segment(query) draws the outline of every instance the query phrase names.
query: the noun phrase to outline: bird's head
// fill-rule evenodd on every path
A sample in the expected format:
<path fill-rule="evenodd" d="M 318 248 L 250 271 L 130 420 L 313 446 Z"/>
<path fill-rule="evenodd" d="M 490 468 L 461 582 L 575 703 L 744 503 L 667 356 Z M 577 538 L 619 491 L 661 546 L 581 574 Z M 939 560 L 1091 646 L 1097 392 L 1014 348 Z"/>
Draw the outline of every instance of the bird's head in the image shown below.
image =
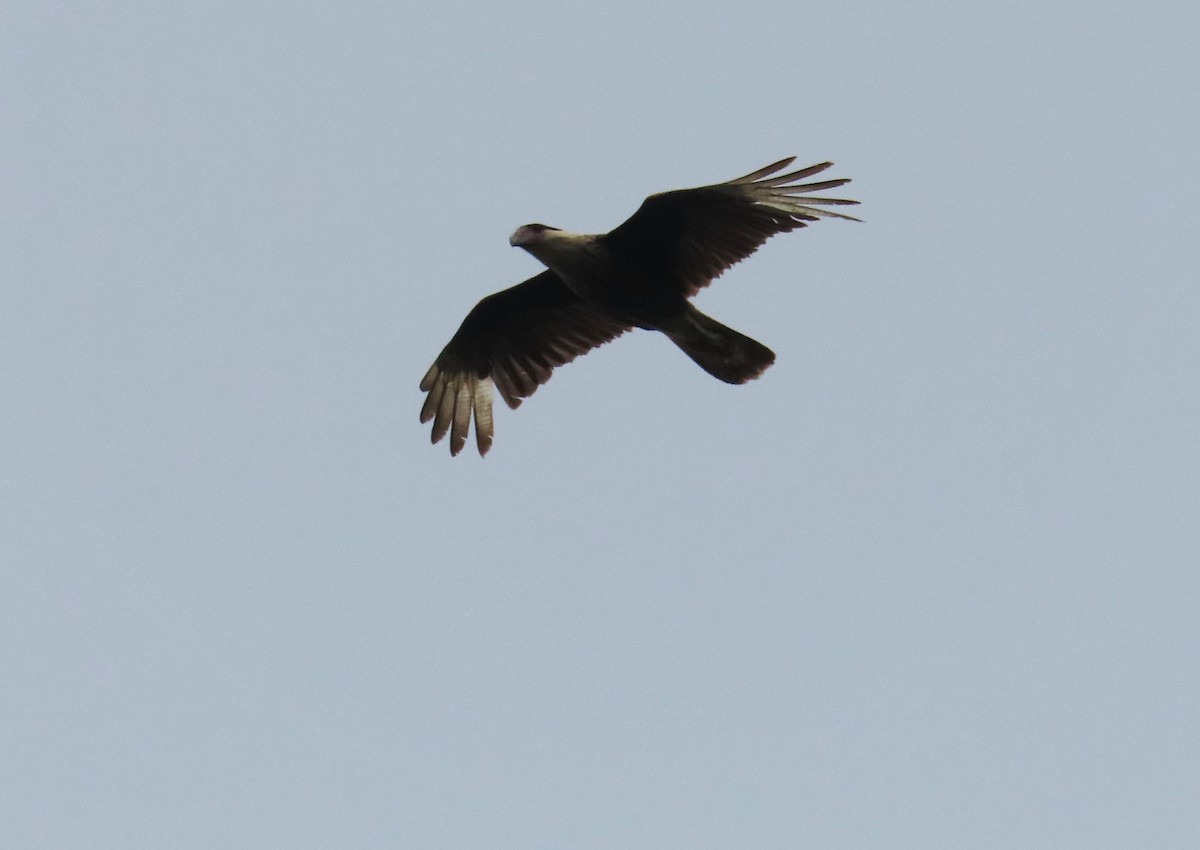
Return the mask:
<path fill-rule="evenodd" d="M 541 244 L 545 239 L 547 233 L 559 232 L 560 229 L 537 223 L 523 225 L 515 231 L 510 238 L 510 246 L 528 248 Z"/>

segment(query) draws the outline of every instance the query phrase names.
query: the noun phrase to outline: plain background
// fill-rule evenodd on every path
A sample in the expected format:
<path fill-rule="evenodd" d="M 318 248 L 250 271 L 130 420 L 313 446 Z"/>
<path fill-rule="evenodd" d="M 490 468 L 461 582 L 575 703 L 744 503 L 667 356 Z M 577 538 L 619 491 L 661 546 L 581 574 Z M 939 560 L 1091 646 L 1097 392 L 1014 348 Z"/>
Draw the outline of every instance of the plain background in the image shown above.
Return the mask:
<path fill-rule="evenodd" d="M 1200 186 L 1200 13 L 1194 3 L 490 3 L 350 2 L 27 3 L 0 11 L 0 665 L 0 844 L 7 848 L 1192 848 L 1200 846 L 1200 359 L 1197 227 Z M 793 153 L 804 164 L 834 158 L 865 223 L 824 222 L 774 241 L 699 296 L 703 310 L 773 347 L 779 362 L 756 383 L 734 388 L 710 379 L 661 337 L 637 332 L 564 368 L 517 412 L 498 408 L 496 444 L 487 460 L 430 446 L 417 381 L 477 299 L 540 270 L 507 236 L 529 220 L 592 233 L 615 227 L 650 192 L 728 179 Z"/>

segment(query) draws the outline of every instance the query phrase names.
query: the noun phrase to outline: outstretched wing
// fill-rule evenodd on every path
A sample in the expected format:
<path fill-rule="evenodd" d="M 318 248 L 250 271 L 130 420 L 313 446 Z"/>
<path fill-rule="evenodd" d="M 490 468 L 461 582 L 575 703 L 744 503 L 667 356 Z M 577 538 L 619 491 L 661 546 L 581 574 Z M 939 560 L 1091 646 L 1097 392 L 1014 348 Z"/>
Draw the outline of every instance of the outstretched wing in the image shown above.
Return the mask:
<path fill-rule="evenodd" d="M 421 411 L 420 422 L 434 421 L 431 442 L 438 443 L 449 430 L 451 455 L 456 455 L 465 445 L 470 418 L 474 416 L 477 448 L 484 456 L 493 441 L 492 392 L 493 384 L 510 407 L 515 408 L 550 378 L 553 369 L 624 333 L 631 327 L 582 301 L 573 294 L 553 271 L 546 271 L 522 283 L 484 298 L 474 307 L 423 378 L 419 387 L 428 394 Z"/>
<path fill-rule="evenodd" d="M 737 262 L 749 256 L 771 236 L 802 227 L 822 217 L 858 219 L 822 208 L 831 205 L 852 205 L 858 201 L 808 195 L 849 183 L 849 178 L 803 183 L 797 182 L 828 169 L 834 163 L 826 162 L 773 177 L 796 159 L 791 157 L 736 179 L 714 185 L 655 194 L 647 198 L 635 214 L 601 239 L 615 251 L 623 252 L 666 283 L 676 286 L 689 297 Z"/>

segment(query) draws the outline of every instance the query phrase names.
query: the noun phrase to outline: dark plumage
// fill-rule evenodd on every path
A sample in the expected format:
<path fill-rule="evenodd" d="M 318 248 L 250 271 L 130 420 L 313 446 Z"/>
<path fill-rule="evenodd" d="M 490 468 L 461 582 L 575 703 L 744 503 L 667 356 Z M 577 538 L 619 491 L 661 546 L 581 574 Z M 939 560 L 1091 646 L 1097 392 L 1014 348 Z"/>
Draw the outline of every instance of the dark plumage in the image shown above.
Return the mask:
<path fill-rule="evenodd" d="M 479 454 L 486 454 L 493 440 L 492 386 L 513 409 L 550 378 L 553 369 L 635 327 L 661 331 L 711 375 L 729 383 L 743 383 L 756 377 L 774 362 L 774 354 L 766 347 L 698 312 L 688 299 L 731 266 L 750 255 L 771 236 L 797 229 L 822 216 L 858 220 L 821 207 L 858 203 L 851 200 L 806 195 L 849 183 L 847 178 L 801 184 L 797 182 L 831 167 L 830 161 L 773 177 L 795 160 L 790 158 L 725 183 L 652 195 L 622 224 L 605 235 L 575 234 L 536 223 L 520 227 L 509 240 L 548 266 L 547 270 L 518 285 L 486 297 L 474 307 L 420 382 L 426 394 L 420 421 L 433 420 L 432 440 L 436 443 L 449 431 L 451 454 L 457 454 L 465 444 L 472 414 Z"/>

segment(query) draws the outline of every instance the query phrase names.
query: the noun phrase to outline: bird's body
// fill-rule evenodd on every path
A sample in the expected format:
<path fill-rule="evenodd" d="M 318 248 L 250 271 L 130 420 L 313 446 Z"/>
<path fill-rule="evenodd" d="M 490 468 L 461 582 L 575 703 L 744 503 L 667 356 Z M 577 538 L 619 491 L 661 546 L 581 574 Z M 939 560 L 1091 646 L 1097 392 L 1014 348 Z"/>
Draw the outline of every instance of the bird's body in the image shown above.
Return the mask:
<path fill-rule="evenodd" d="M 483 299 L 468 316 L 422 380 L 420 388 L 428 393 L 420 421 L 434 420 L 433 442 L 451 432 L 451 454 L 457 454 L 465 443 L 472 412 L 479 452 L 484 455 L 492 444 L 492 386 L 514 408 L 548 379 L 553 369 L 635 327 L 663 332 L 702 368 L 726 383 L 743 383 L 760 375 L 775 359 L 770 349 L 699 312 L 688 299 L 731 265 L 752 254 L 770 236 L 801 227 L 819 217 L 852 218 L 819 207 L 857 202 L 800 194 L 835 187 L 850 181 L 842 179 L 799 185 L 795 182 L 830 167 L 827 162 L 771 178 L 794 160 L 789 158 L 727 183 L 651 195 L 631 218 L 608 234 L 577 234 L 540 224 L 525 225 L 512 234 L 509 244 L 522 247 L 548 269 L 527 281 Z"/>
<path fill-rule="evenodd" d="M 557 229 L 531 230 L 545 225 L 527 225 L 515 232 L 509 243 L 523 248 L 550 269 L 577 298 L 601 308 L 633 327 L 656 330 L 663 319 L 682 312 L 688 304 L 686 296 L 673 288 L 657 286 L 652 270 L 639 263 L 637 257 L 613 251 L 607 246 L 603 235 L 577 234 Z"/>

